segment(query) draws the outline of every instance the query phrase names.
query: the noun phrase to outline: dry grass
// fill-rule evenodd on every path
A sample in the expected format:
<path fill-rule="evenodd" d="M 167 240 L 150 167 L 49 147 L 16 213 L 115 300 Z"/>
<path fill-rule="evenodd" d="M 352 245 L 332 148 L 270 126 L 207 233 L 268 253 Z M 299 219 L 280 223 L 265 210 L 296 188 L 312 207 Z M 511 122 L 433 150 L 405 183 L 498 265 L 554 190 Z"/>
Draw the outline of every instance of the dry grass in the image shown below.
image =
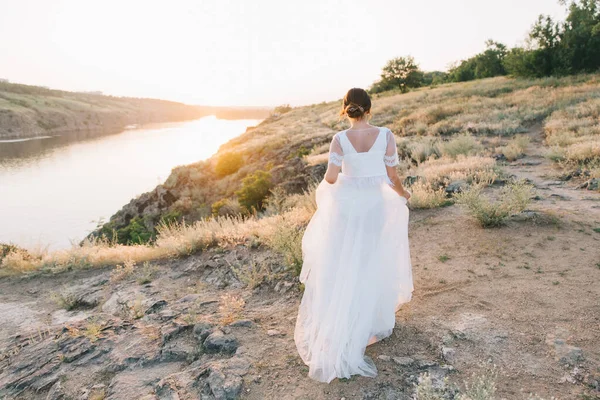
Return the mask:
<path fill-rule="evenodd" d="M 503 154 L 508 161 L 513 161 L 522 156 L 527 148 L 530 142 L 529 137 L 520 135 L 522 136 L 516 136 L 510 140 L 506 146 L 501 147 L 497 149 L 497 152 Z"/>
<path fill-rule="evenodd" d="M 453 181 L 460 180 L 465 180 L 470 183 L 491 183 L 496 178 L 497 174 L 495 170 L 495 161 L 492 157 L 459 155 L 456 159 L 447 157 L 443 157 L 436 159 L 431 159 L 421 164 L 416 171 L 416 175 L 424 177 L 429 184 L 433 187 L 438 186 L 444 186 Z"/>
<path fill-rule="evenodd" d="M 240 318 L 245 305 L 245 301 L 242 297 L 236 296 L 230 293 L 226 293 L 220 297 L 220 301 L 218 310 L 220 315 L 220 324 L 226 325 L 231 323 Z"/>
<path fill-rule="evenodd" d="M 418 181 L 408 188 L 411 193 L 410 204 L 411 208 L 418 209 L 426 209 L 439 207 L 448 203 L 449 201 L 446 196 L 445 188 L 441 187 L 435 189 L 431 187 L 432 186 L 422 181 Z"/>
<path fill-rule="evenodd" d="M 556 111 L 546 121 L 544 127 L 546 138 L 546 143 L 553 148 L 548 156 L 557 161 L 565 161 L 577 164 L 588 164 L 597 162 L 600 158 L 600 98 L 596 97 Z"/>
<path fill-rule="evenodd" d="M 123 265 L 118 265 L 111 271 L 110 276 L 110 282 L 115 283 L 123 280 L 133 274 L 135 269 L 135 261 L 129 259 L 124 262 Z"/>

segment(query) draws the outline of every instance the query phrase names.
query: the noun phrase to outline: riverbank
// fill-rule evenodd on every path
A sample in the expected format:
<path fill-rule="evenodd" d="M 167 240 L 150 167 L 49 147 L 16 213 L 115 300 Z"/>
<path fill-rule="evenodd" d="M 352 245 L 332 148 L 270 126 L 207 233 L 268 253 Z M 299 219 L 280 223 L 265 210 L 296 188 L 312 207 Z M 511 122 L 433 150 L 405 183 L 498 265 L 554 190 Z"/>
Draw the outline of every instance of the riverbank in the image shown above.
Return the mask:
<path fill-rule="evenodd" d="M 18 139 L 52 135 L 70 135 L 88 131 L 90 135 L 99 135 L 105 132 L 113 132 L 122 130 L 131 125 L 142 125 L 161 122 L 171 122 L 191 120 L 210 115 L 218 115 L 231 119 L 262 119 L 269 115 L 270 110 L 265 108 L 205 107 L 154 99 L 117 97 L 91 93 L 70 92 L 19 84 L 0 82 L 0 139 Z"/>
<path fill-rule="evenodd" d="M 243 133 L 248 127 L 259 124 L 261 120 L 224 120 L 208 116 L 196 120 L 181 122 L 159 123 L 115 133 L 91 137 L 85 132 L 69 136 L 59 136 L 36 140 L 30 139 L 7 142 L 0 142 L 0 190 L 2 194 L 0 201 L 0 243 L 9 242 L 29 248 L 48 247 L 52 250 L 69 248 L 72 242 L 79 242 L 98 226 L 96 221 L 105 221 L 118 209 L 132 198 L 150 190 L 169 176 L 172 168 L 208 158 L 216 152 L 221 144 Z"/>

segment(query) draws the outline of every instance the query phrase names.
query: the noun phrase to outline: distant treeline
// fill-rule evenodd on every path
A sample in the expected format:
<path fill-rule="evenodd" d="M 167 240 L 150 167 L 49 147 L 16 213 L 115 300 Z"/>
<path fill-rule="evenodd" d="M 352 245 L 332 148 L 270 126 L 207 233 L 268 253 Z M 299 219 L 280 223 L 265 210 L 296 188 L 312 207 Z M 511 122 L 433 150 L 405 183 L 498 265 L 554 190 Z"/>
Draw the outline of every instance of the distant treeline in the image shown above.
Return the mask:
<path fill-rule="evenodd" d="M 371 86 L 370 92 L 375 93 L 393 89 L 407 90 L 412 87 L 428 86 L 450 82 L 458 82 L 504 75 L 519 77 L 534 77 L 559 76 L 596 71 L 600 70 L 600 0 L 578 0 L 568 4 L 568 16 L 564 22 L 555 21 L 549 16 L 540 15 L 528 35 L 526 46 L 509 49 L 506 45 L 492 40 L 486 41 L 486 50 L 468 59 L 460 61 L 450 68 L 448 72 L 422 72 L 412 57 L 401 57 L 390 60 L 384 67 L 380 79 Z M 559 3 L 566 5 L 566 0 Z"/>

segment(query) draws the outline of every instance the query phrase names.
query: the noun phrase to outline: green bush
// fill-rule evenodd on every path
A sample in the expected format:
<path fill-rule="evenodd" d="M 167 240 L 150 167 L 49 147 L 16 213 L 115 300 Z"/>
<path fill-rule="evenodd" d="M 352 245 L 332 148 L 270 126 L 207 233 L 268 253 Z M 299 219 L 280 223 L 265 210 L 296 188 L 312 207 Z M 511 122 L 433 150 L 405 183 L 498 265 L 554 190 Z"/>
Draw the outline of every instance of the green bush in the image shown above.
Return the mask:
<path fill-rule="evenodd" d="M 171 224 L 175 222 L 180 220 L 182 216 L 182 212 L 178 210 L 170 210 L 170 211 L 161 216 L 160 221 L 161 224 Z"/>
<path fill-rule="evenodd" d="M 246 177 L 242 180 L 242 187 L 234 193 L 238 198 L 239 204 L 249 212 L 260 211 L 263 209 L 265 199 L 268 195 L 272 186 L 271 177 L 270 172 L 259 170 Z"/>
<path fill-rule="evenodd" d="M 242 167 L 244 162 L 241 154 L 236 152 L 230 152 L 222 154 L 218 157 L 217 162 L 215 168 L 215 174 L 220 178 L 232 174 L 236 172 Z"/>
<path fill-rule="evenodd" d="M 524 210 L 530 202 L 534 194 L 534 186 L 523 181 L 514 181 L 502 188 L 499 198 L 493 201 L 481 195 L 482 185 L 473 185 L 469 189 L 454 195 L 456 203 L 466 208 L 471 215 L 476 218 L 479 223 L 482 227 L 495 227 L 503 225 L 507 218 Z"/>

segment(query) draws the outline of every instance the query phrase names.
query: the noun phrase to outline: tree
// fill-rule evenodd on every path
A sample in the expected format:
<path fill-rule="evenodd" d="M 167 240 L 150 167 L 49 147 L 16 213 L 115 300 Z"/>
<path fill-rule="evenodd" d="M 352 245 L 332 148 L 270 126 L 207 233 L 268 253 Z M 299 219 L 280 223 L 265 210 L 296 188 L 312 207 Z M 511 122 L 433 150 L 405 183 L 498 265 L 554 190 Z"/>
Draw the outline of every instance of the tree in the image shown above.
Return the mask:
<path fill-rule="evenodd" d="M 582 0 L 571 2 L 568 6 L 568 15 L 564 23 L 556 22 L 549 16 L 540 15 L 531 30 L 526 48 L 511 49 L 505 61 L 505 68 L 512 74 L 516 76 L 541 77 L 545 76 L 573 74 L 584 72 L 594 72 L 600 69 L 600 0 Z M 560 3 L 566 5 L 566 0 Z"/>
<path fill-rule="evenodd" d="M 418 66 L 413 57 L 408 56 L 406 57 L 400 57 L 389 60 L 383 68 L 381 75 L 380 85 L 399 88 L 403 94 L 408 91 L 409 88 L 413 88 L 421 86 L 423 79 L 423 72 L 419 70 Z"/>
<path fill-rule="evenodd" d="M 508 52 L 507 47 L 503 44 L 489 39 L 486 43 L 486 50 L 466 60 L 462 61 L 450 69 L 448 76 L 449 81 L 459 82 L 492 77 L 506 74 L 506 70 L 503 62 Z"/>

